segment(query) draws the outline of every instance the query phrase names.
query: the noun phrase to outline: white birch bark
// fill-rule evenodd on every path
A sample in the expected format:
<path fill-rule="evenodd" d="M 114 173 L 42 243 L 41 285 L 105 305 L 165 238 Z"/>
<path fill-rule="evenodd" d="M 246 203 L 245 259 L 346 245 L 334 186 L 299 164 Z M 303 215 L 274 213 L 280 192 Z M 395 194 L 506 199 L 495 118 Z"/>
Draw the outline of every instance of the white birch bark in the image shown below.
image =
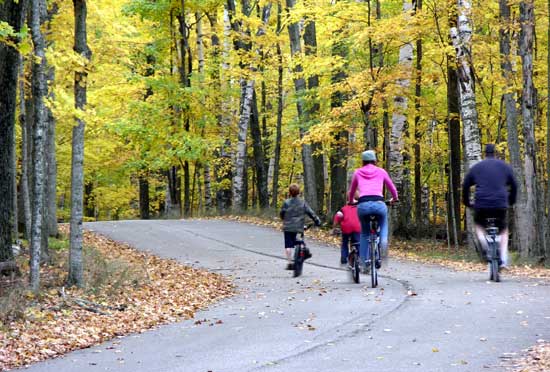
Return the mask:
<path fill-rule="evenodd" d="M 232 195 L 233 193 L 233 209 L 235 212 L 239 212 L 243 210 L 243 202 L 244 182 L 247 182 L 244 178 L 245 173 L 246 147 L 246 142 L 250 117 L 252 106 L 252 102 L 254 90 L 254 80 L 248 80 L 242 79 L 241 84 L 242 97 L 240 117 L 238 125 L 238 130 L 237 147 L 235 157 L 235 168 L 233 180 Z"/>
<path fill-rule="evenodd" d="M 399 53 L 399 63 L 402 75 L 397 81 L 400 94 L 394 97 L 394 110 L 392 114 L 392 121 L 389 158 L 390 166 L 389 170 L 392 178 L 400 195 L 401 202 L 398 208 L 392 214 L 394 222 L 393 230 L 403 230 L 408 226 L 407 215 L 410 210 L 410 197 L 405 194 L 409 194 L 409 172 L 405 157 L 406 150 L 405 145 L 408 129 L 407 115 L 408 107 L 408 99 L 406 95 L 410 87 L 410 81 L 412 72 L 413 52 L 413 46 L 410 41 L 406 41 L 401 47 Z M 409 19 L 413 8 L 411 0 L 404 0 L 403 5 L 404 18 Z"/>
<path fill-rule="evenodd" d="M 481 147 L 479 134 L 478 119 L 474 86 L 474 78 L 470 67 L 471 63 L 471 37 L 472 33 L 471 24 L 469 19 L 471 8 L 469 1 L 463 0 L 458 0 L 458 7 L 459 14 L 458 19 L 458 29 L 454 27 L 450 29 L 451 39 L 457 55 L 460 104 L 460 110 L 463 123 L 464 139 L 464 147 L 466 171 L 470 168 L 481 159 Z"/>

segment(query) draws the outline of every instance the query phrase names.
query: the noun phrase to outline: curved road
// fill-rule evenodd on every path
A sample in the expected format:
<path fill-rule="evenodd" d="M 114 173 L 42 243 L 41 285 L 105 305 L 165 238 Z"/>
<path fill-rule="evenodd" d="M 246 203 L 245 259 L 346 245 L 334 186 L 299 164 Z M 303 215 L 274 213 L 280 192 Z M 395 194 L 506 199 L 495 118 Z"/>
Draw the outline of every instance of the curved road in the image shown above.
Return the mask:
<path fill-rule="evenodd" d="M 507 278 L 501 283 L 487 282 L 487 273 L 455 272 L 444 268 L 394 260 L 383 270 L 378 289 L 368 288 L 366 277 L 360 285 L 351 283 L 349 276 L 339 265 L 339 252 L 336 248 L 310 243 L 313 257 L 304 268 L 304 276 L 295 280 L 284 268 L 281 231 L 234 222 L 210 220 L 107 222 L 87 224 L 87 228 L 164 257 L 175 258 L 181 262 L 232 276 L 240 293 L 196 314 L 195 319 L 165 326 L 137 335 L 132 335 L 92 348 L 71 353 L 65 357 L 32 365 L 30 371 L 188 371 L 192 372 L 251 371 L 489 371 L 505 371 L 505 363 L 518 352 L 542 339 L 550 340 L 550 284 L 542 281 Z"/>

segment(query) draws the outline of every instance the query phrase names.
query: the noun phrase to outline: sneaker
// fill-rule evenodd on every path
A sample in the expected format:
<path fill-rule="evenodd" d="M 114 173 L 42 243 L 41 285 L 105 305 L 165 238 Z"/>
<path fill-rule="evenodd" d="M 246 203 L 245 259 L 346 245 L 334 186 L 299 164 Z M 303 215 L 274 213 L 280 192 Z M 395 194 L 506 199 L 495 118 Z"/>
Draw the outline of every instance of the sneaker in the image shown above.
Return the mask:
<path fill-rule="evenodd" d="M 312 254 L 308 248 L 307 250 L 306 248 L 305 255 L 304 259 L 308 259 L 312 257 Z"/>
<path fill-rule="evenodd" d="M 292 263 L 288 263 L 286 267 L 286 270 L 294 270 L 294 264 Z"/>
<path fill-rule="evenodd" d="M 375 261 L 375 265 L 376 269 L 380 269 L 382 267 L 382 263 L 380 259 L 376 259 Z"/>

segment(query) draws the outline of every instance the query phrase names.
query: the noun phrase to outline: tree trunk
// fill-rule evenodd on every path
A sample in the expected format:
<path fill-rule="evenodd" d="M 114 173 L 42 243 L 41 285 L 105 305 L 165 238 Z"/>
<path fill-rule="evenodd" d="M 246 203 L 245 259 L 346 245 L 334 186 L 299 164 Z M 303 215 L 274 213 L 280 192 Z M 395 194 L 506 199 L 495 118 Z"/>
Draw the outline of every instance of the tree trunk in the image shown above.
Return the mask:
<path fill-rule="evenodd" d="M 33 177 L 33 187 L 32 224 L 31 234 L 30 281 L 31 288 L 35 291 L 39 290 L 40 280 L 39 265 L 42 257 L 43 234 L 46 227 L 44 224 L 45 202 L 45 184 L 46 180 L 45 169 L 46 164 L 45 159 L 47 155 L 45 154 L 46 130 L 46 121 L 47 117 L 45 103 L 44 101 L 47 94 L 46 71 L 45 40 L 41 28 L 40 0 L 33 0 L 31 3 L 31 30 L 34 47 L 34 51 L 32 63 L 32 86 L 34 113 L 33 148 L 33 152 L 35 155 L 33 159 L 34 172 Z"/>
<path fill-rule="evenodd" d="M 322 147 L 322 143 L 314 143 L 311 145 L 312 149 L 313 162 L 315 177 L 317 208 L 315 211 L 318 215 L 322 215 L 323 210 L 325 189 L 324 170 Z M 319 85 L 319 76 L 314 74 L 308 77 L 307 83 L 308 91 L 308 96 L 312 97 L 313 101 L 308 104 L 307 120 L 308 122 L 307 126 L 309 127 L 318 120 L 320 105 L 317 96 L 317 92 Z M 304 41 L 305 56 L 316 56 L 317 52 L 316 27 L 315 20 L 306 20 L 303 37 Z"/>
<path fill-rule="evenodd" d="M 235 157 L 235 170 L 233 180 L 232 192 L 233 196 L 233 210 L 238 213 L 246 209 L 243 203 L 245 182 L 248 182 L 244 177 L 244 170 L 247 152 L 246 149 L 246 141 L 252 106 L 252 102 L 254 94 L 254 80 L 247 80 L 241 79 L 241 99 L 240 118 L 238 124 L 238 128 L 237 149 Z"/>
<path fill-rule="evenodd" d="M 423 196 L 423 187 L 421 179 L 422 172 L 421 163 L 421 147 L 422 133 L 420 129 L 420 121 L 421 117 L 420 112 L 421 106 L 420 102 L 422 95 L 422 59 L 423 55 L 422 44 L 422 38 L 420 37 L 416 42 L 416 66 L 415 97 L 415 125 L 414 164 L 414 176 L 415 198 L 415 222 L 417 229 L 417 236 L 424 233 L 427 226 L 424 224 L 425 220 L 423 216 L 424 211 L 422 202 Z M 415 7 L 415 14 L 422 12 L 422 0 L 417 0 Z"/>
<path fill-rule="evenodd" d="M 390 173 L 400 196 L 400 202 L 397 208 L 394 208 L 393 219 L 394 223 L 393 227 L 393 231 L 402 235 L 408 236 L 410 220 L 411 201 L 410 194 L 410 180 L 409 161 L 410 157 L 408 150 L 405 146 L 405 140 L 408 135 L 407 113 L 408 109 L 408 99 L 406 95 L 410 85 L 410 79 L 413 56 L 413 47 L 410 42 L 406 42 L 400 47 L 399 58 L 399 64 L 402 70 L 402 76 L 397 80 L 397 84 L 400 88 L 401 95 L 394 97 L 394 110 L 392 116 L 392 121 L 390 151 Z M 412 4 L 410 0 L 403 1 L 403 10 L 407 19 L 412 9 Z"/>
<path fill-rule="evenodd" d="M 271 204 L 274 209 L 278 208 L 279 177 L 281 151 L 282 129 L 282 123 L 284 106 L 283 95 L 283 80 L 284 76 L 282 51 L 280 43 L 278 40 L 276 48 L 278 66 L 277 67 L 278 74 L 277 87 L 277 110 L 276 133 L 274 153 L 273 181 L 272 192 L 272 202 Z M 277 35 L 282 31 L 281 19 L 282 7 L 281 2 L 278 2 L 277 21 Z"/>
<path fill-rule="evenodd" d="M 315 165 L 313 159 L 313 152 L 310 144 L 302 144 L 302 156 L 305 199 L 313 210 L 319 210 L 319 206 L 317 198 L 317 189 L 315 183 Z M 303 71 L 302 65 L 296 63 L 293 71 L 295 75 L 294 80 L 295 89 L 297 97 L 297 111 L 300 124 L 300 137 L 302 138 L 306 133 L 306 109 L 303 95 L 306 89 L 306 83 L 303 77 L 300 77 Z M 289 36 L 290 40 L 291 56 L 299 59 L 302 53 L 300 33 L 300 26 L 298 22 L 293 22 L 288 25 Z M 286 4 L 289 9 L 293 8 L 295 4 L 296 0 L 286 0 Z"/>
<path fill-rule="evenodd" d="M 511 9 L 508 0 L 499 0 L 501 26 L 499 31 L 500 51 L 503 59 L 501 65 L 502 73 L 506 83 L 507 93 L 504 93 L 503 98 L 505 108 L 507 131 L 507 140 L 511 164 L 518 182 L 518 194 L 517 203 L 513 211 L 513 220 L 511 232 L 512 242 L 512 246 L 519 248 L 522 240 L 522 229 L 518 229 L 521 225 L 521 221 L 525 219 L 524 213 L 526 200 L 525 196 L 523 171 L 521 162 L 520 147 L 518 131 L 518 116 L 516 102 L 514 95 L 514 74 L 511 59 L 511 37 L 510 33 L 511 19 Z"/>
<path fill-rule="evenodd" d="M 460 101 L 460 111 L 462 120 L 464 139 L 465 171 L 469 170 L 474 164 L 481 160 L 481 149 L 475 91 L 474 76 L 470 66 L 474 66 L 471 57 L 471 36 L 472 32 L 469 17 L 471 11 L 469 2 L 463 0 L 459 0 L 458 5 L 458 28 L 452 27 L 450 31 L 452 43 L 456 50 L 458 66 L 458 86 Z M 466 221 L 467 227 L 470 231 L 469 236 L 469 246 L 474 247 L 473 218 L 469 210 L 466 214 Z"/>
<path fill-rule="evenodd" d="M 534 31 L 534 0 L 520 1 L 520 23 L 521 29 L 519 43 L 519 52 L 522 62 L 522 75 L 523 87 L 521 99 L 524 145 L 524 160 L 525 192 L 526 202 L 523 210 L 524 214 L 520 227 L 518 225 L 520 244 L 520 255 L 524 258 L 538 258 L 542 256 L 541 240 L 539 236 L 540 229 L 537 224 L 542 222 L 537 214 L 537 183 L 536 160 L 536 143 L 534 131 L 537 104 L 536 95 L 533 79 L 533 53 Z"/>
<path fill-rule="evenodd" d="M 448 215 L 447 223 L 448 223 L 447 229 L 450 234 L 449 238 L 453 243 L 456 248 L 460 240 L 459 233 L 461 231 L 460 196 L 460 187 L 461 183 L 460 179 L 461 171 L 461 141 L 459 99 L 458 82 L 457 71 L 450 60 L 454 61 L 453 56 L 447 56 L 448 60 L 447 65 L 447 115 L 449 148 L 447 173 L 448 181 L 447 215 Z"/>
<path fill-rule="evenodd" d="M 149 183 L 147 174 L 140 175 L 138 180 L 139 184 L 139 200 L 140 214 L 140 218 L 146 220 L 150 218 L 150 212 L 149 214 L 150 209 L 149 204 L 150 204 L 149 193 Z"/>
<path fill-rule="evenodd" d="M 546 175 L 547 179 L 546 190 L 546 221 L 545 225 L 546 229 L 546 243 L 545 262 L 550 264 L 550 192 L 550 68 L 547 72 L 547 112 L 546 145 Z M 547 65 L 550 66 L 550 36 L 547 41 Z M 550 35 L 550 16 L 547 19 L 548 22 L 547 27 L 547 35 Z M 547 3 L 547 9 L 549 16 L 550 14 L 550 0 Z"/>
<path fill-rule="evenodd" d="M 77 125 L 73 127 L 72 148 L 71 181 L 71 206 L 70 239 L 69 271 L 68 282 L 69 285 L 76 285 L 80 287 L 84 285 L 82 248 L 83 234 L 82 227 L 83 217 L 84 168 L 83 170 L 84 156 L 84 142 L 85 124 L 84 120 L 80 118 L 76 118 Z M 87 9 L 86 0 L 73 0 L 75 21 L 74 51 L 84 58 L 87 65 L 91 57 L 92 53 L 87 44 L 87 30 L 86 25 Z M 80 111 L 85 111 L 87 102 L 87 71 L 85 67 L 82 71 L 75 71 L 75 78 L 74 89 L 75 99 L 75 108 Z"/>
<path fill-rule="evenodd" d="M 47 236 L 58 236 L 57 215 L 57 171 L 56 148 L 56 121 L 50 108 L 46 106 L 46 153 L 47 157 L 46 162 L 46 202 L 45 215 L 46 219 L 45 224 L 47 228 Z M 53 2 L 48 12 L 46 0 L 41 0 L 41 6 L 43 14 L 43 18 L 42 22 L 47 24 L 46 30 L 47 34 L 51 38 L 46 40 L 48 48 L 52 46 L 51 35 L 51 28 L 50 24 L 54 15 L 57 14 L 58 8 L 57 4 Z M 46 70 L 47 87 L 53 84 L 55 79 L 55 68 L 51 65 L 47 63 Z M 49 89 L 48 96 L 49 101 L 53 101 L 55 97 L 52 89 Z"/>
<path fill-rule="evenodd" d="M 26 240 L 30 241 L 32 221 L 31 208 L 31 203 L 29 187 L 30 183 L 30 138 L 29 127 L 27 122 L 25 93 L 24 60 L 22 56 L 20 59 L 19 95 L 20 101 L 20 108 L 19 117 L 21 129 L 21 177 L 20 182 L 21 196 L 23 208 L 24 223 L 25 227 L 24 234 Z"/>
<path fill-rule="evenodd" d="M 260 209 L 265 209 L 269 207 L 269 201 L 267 179 L 267 170 L 265 167 L 265 159 L 259 120 L 259 116 L 256 93 L 254 91 L 252 106 L 252 115 L 250 120 L 251 134 L 253 145 L 254 162 L 255 168 L 254 166 L 256 177 L 256 187 L 258 194 L 259 205 Z"/>
<path fill-rule="evenodd" d="M 0 42 L 0 87 L 2 87 L 2 94 L 0 94 L 0 167 L 7 169 L 11 168 L 15 123 L 16 102 L 19 62 L 19 54 L 17 49 Z M 13 256 L 11 240 L 13 217 L 13 189 L 12 171 L 6 176 L 0 177 L 0 262 L 11 260 Z M 26 1 L 22 0 L 17 1 L 5 0 L 0 3 L 0 19 L 11 25 L 15 32 L 19 32 L 23 24 Z"/>
<path fill-rule="evenodd" d="M 205 192 L 204 200 L 205 210 L 208 212 L 212 211 L 211 210 L 213 205 L 212 201 L 211 174 L 210 165 L 207 163 L 205 163 L 204 166 L 203 176 L 204 180 L 204 194 Z"/>

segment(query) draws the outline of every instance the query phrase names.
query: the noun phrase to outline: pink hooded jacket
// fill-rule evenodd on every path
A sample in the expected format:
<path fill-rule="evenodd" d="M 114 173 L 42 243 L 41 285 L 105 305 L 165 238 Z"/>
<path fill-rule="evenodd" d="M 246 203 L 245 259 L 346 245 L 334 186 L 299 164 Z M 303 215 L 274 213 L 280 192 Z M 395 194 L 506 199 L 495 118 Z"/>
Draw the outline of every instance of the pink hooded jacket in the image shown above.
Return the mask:
<path fill-rule="evenodd" d="M 385 170 L 372 164 L 369 164 L 356 170 L 353 176 L 349 192 L 350 198 L 350 203 L 353 202 L 353 197 L 357 189 L 359 190 L 359 197 L 368 196 L 383 196 L 383 187 L 386 186 L 392 195 L 393 199 L 398 200 L 398 194 L 395 186 Z"/>

